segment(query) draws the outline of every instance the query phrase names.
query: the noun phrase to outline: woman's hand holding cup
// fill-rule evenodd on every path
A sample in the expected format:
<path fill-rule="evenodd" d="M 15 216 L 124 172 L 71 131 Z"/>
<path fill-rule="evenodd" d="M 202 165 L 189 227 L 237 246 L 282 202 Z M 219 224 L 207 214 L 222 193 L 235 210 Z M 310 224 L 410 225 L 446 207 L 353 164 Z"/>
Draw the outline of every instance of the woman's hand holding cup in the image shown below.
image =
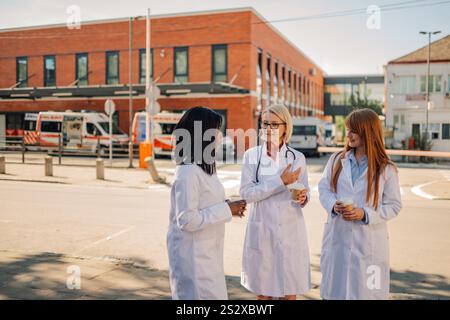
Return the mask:
<path fill-rule="evenodd" d="M 246 209 L 246 202 L 245 200 L 241 200 L 233 201 L 227 200 L 227 202 L 229 206 L 233 216 L 237 216 L 242 217 L 244 216 L 244 212 Z"/>
<path fill-rule="evenodd" d="M 333 208 L 335 213 L 339 214 L 343 214 L 347 212 L 349 212 L 353 210 L 353 200 L 351 199 L 343 199 L 336 201 L 336 202 Z"/>
<path fill-rule="evenodd" d="M 291 199 L 294 201 L 298 202 L 302 205 L 306 202 L 307 198 L 307 190 L 305 186 L 303 184 L 299 183 L 294 183 L 288 186 L 288 187 L 291 192 Z"/>

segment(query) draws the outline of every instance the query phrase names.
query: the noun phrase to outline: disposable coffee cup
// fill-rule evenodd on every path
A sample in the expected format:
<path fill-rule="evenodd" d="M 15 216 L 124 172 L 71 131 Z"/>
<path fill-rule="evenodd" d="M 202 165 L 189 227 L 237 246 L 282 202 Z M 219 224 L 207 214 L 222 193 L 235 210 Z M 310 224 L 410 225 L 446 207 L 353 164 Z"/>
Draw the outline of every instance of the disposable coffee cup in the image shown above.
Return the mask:
<path fill-rule="evenodd" d="M 352 211 L 353 209 L 353 200 L 349 198 L 344 198 L 346 199 L 342 199 L 341 201 L 344 207 L 345 207 L 345 211 Z"/>
<path fill-rule="evenodd" d="M 295 183 L 288 186 L 288 188 L 291 193 L 291 199 L 294 201 L 298 201 L 297 199 L 301 192 L 302 193 L 305 189 L 306 191 L 306 187 L 303 184 L 299 183 Z"/>

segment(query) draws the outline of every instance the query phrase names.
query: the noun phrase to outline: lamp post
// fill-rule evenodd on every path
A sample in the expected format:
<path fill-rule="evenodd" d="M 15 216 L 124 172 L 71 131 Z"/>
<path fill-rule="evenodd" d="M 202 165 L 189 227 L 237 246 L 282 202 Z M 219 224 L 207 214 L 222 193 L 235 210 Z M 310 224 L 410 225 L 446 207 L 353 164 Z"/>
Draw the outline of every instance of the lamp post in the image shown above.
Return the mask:
<path fill-rule="evenodd" d="M 420 31 L 419 33 L 423 35 L 428 35 L 428 47 L 427 64 L 426 85 L 426 119 L 425 136 L 427 140 L 428 138 L 429 116 L 430 98 L 430 94 L 429 90 L 430 84 L 430 68 L 431 46 L 431 35 L 435 35 L 441 33 L 441 31 Z"/>
<path fill-rule="evenodd" d="M 143 18 L 143 16 L 139 16 L 135 17 L 130 17 L 129 20 L 129 164 L 128 168 L 133 168 L 133 156 L 134 152 L 133 149 L 132 132 L 133 110 L 133 97 L 132 72 L 132 68 L 133 64 L 132 63 L 133 41 L 133 21 Z"/>

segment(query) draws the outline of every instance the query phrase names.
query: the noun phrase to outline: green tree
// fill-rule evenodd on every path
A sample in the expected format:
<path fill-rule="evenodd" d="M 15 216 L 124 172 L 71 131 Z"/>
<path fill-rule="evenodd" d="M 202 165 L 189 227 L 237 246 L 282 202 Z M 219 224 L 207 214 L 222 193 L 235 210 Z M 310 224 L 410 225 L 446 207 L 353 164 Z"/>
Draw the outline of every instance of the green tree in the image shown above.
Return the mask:
<path fill-rule="evenodd" d="M 365 82 L 361 82 L 357 87 L 354 93 L 351 94 L 349 101 L 351 110 L 366 108 L 372 109 L 374 111 L 379 115 L 383 115 L 383 104 L 379 101 L 374 99 L 370 99 L 371 91 L 370 89 L 363 90 L 363 93 L 360 87 L 365 87 Z"/>

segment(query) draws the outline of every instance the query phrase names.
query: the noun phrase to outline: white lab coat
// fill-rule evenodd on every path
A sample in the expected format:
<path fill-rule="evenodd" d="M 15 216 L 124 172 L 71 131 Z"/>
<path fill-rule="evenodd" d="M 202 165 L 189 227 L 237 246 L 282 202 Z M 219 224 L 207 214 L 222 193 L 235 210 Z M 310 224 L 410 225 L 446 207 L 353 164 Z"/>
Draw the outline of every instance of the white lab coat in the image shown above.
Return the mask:
<path fill-rule="evenodd" d="M 351 165 L 348 156 L 350 150 L 342 160 L 343 169 L 340 174 L 337 186 L 337 193 L 332 192 L 330 185 L 332 164 L 336 154 L 330 157 L 319 185 L 320 202 L 328 214 L 328 218 L 324 228 L 320 266 L 322 274 L 321 289 L 321 296 L 325 299 L 365 299 L 387 299 L 389 294 L 389 247 L 387 221 L 397 216 L 401 208 L 401 197 L 397 171 L 394 166 L 388 165 L 380 177 L 378 209 L 374 209 L 372 202 L 366 204 L 367 178 L 367 170 L 352 184 Z M 355 208 L 363 208 L 367 212 L 369 223 L 365 224 L 361 221 L 346 221 L 339 215 L 332 214 L 332 210 L 336 200 L 345 198 L 353 198 Z"/>
<path fill-rule="evenodd" d="M 241 284 L 247 289 L 255 294 L 276 297 L 282 297 L 286 295 L 303 294 L 311 289 L 310 266 L 309 250 L 305 224 L 301 205 L 291 200 L 291 193 L 283 183 L 280 176 L 288 164 L 293 162 L 293 156 L 290 152 L 286 161 L 286 145 L 282 147 L 275 161 L 270 158 L 267 154 L 266 144 L 245 151 L 243 161 L 240 191 L 240 195 L 249 204 L 249 213 L 243 255 L 243 268 L 241 276 Z M 298 181 L 304 184 L 308 191 L 308 202 L 309 200 L 309 189 L 305 158 L 302 153 L 290 148 L 295 153 L 296 159 L 292 167 L 293 169 L 302 168 Z M 259 172 L 259 184 L 255 179 L 258 157 L 262 147 L 261 164 Z"/>
<path fill-rule="evenodd" d="M 170 283 L 173 299 L 191 300 L 198 299 L 228 299 L 224 273 L 223 258 L 225 223 L 231 220 L 232 214 L 229 206 L 225 201 L 225 191 L 217 176 L 207 174 L 196 164 L 179 165 L 177 167 L 171 191 L 171 200 L 170 221 L 167 239 L 167 243 L 169 258 L 169 269 Z"/>

